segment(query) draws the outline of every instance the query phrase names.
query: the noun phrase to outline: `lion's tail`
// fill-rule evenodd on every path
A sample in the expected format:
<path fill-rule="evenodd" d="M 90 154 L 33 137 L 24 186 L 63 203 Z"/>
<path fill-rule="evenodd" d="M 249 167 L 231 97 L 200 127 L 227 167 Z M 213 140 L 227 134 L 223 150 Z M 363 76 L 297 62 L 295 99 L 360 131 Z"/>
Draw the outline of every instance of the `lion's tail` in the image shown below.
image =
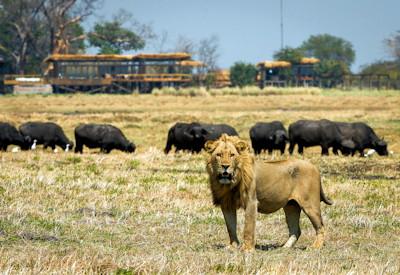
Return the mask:
<path fill-rule="evenodd" d="M 322 201 L 328 205 L 332 205 L 333 203 L 333 202 L 330 198 L 326 196 L 324 192 L 323 191 L 322 186 L 321 184 L 320 191 L 320 195 L 321 201 Z"/>

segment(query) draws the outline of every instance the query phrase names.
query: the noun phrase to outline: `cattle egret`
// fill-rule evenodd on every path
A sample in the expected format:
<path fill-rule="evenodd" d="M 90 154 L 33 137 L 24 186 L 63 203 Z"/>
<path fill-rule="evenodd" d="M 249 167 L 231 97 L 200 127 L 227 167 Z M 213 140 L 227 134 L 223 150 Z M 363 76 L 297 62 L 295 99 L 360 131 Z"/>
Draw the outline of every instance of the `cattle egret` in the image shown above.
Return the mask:
<path fill-rule="evenodd" d="M 70 144 L 66 144 L 65 152 L 68 152 L 69 150 Z"/>
<path fill-rule="evenodd" d="M 56 153 L 58 152 L 58 149 L 56 147 L 53 152 Z"/>
<path fill-rule="evenodd" d="M 369 157 L 373 155 L 376 151 L 374 149 L 370 149 L 370 151 L 369 149 L 365 155 L 364 153 L 364 157 Z"/>
<path fill-rule="evenodd" d="M 35 150 L 36 148 L 37 141 L 38 140 L 34 139 L 33 144 L 31 146 L 31 150 Z"/>
<path fill-rule="evenodd" d="M 14 149 L 13 147 L 11 151 L 14 153 L 21 151 L 20 150 L 20 148 L 18 147 L 14 147 Z"/>

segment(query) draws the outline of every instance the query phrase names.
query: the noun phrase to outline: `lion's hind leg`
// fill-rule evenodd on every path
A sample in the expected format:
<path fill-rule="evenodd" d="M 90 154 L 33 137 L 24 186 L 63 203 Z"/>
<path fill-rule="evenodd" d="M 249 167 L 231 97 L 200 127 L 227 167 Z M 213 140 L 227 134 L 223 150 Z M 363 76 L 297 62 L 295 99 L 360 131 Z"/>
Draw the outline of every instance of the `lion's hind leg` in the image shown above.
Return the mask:
<path fill-rule="evenodd" d="M 312 246 L 314 248 L 320 248 L 323 246 L 324 240 L 324 228 L 320 209 L 318 205 L 318 207 L 314 207 L 310 206 L 312 207 L 304 207 L 303 210 L 310 220 L 311 221 L 316 232 L 316 238 Z"/>
<path fill-rule="evenodd" d="M 284 208 L 285 216 L 289 231 L 289 237 L 285 244 L 282 247 L 289 248 L 294 246 L 301 234 L 301 232 L 299 222 L 300 217 L 301 209 L 297 202 L 293 200 L 292 200 L 288 202 L 288 203 Z"/>

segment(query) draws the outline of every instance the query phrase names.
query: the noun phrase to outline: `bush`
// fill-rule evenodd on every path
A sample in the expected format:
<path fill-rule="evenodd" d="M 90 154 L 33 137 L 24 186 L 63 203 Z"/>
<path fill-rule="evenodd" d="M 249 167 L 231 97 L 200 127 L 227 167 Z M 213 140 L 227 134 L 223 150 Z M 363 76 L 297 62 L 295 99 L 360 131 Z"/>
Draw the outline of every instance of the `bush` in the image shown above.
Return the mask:
<path fill-rule="evenodd" d="M 242 62 L 236 62 L 230 69 L 230 79 L 233 86 L 240 86 L 238 87 L 250 86 L 254 84 L 256 80 L 257 72 L 257 70 L 255 66 L 251 64 Z"/>

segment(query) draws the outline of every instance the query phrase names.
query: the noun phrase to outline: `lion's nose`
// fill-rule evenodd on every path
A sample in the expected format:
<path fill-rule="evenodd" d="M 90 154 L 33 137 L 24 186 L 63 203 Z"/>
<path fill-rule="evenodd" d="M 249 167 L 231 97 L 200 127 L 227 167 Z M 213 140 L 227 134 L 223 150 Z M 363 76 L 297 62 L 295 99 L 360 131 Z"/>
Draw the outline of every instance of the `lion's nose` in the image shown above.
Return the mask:
<path fill-rule="evenodd" d="M 229 165 L 221 165 L 225 172 L 226 170 L 227 172 L 227 170 L 229 167 Z"/>

